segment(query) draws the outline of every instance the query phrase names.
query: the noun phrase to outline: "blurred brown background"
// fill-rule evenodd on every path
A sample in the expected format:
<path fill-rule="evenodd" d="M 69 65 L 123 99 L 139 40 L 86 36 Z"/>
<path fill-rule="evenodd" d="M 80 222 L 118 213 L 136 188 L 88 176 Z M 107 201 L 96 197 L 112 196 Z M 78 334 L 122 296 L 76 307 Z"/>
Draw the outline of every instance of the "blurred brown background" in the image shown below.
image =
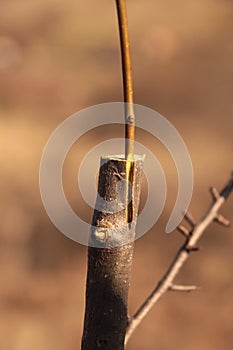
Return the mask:
<path fill-rule="evenodd" d="M 51 132 L 67 117 L 80 109 L 102 102 L 121 101 L 122 97 L 118 34 L 114 1 L 42 0 L 0 0 L 0 73 L 1 79 L 0 102 L 1 175 L 0 268 L 0 350 L 80 349 L 84 307 L 86 260 L 86 248 L 64 237 L 50 222 L 41 202 L 38 183 L 38 169 L 43 148 Z M 128 7 L 135 88 L 135 102 L 153 108 L 169 119 L 179 131 L 188 146 L 193 162 L 195 181 L 193 197 L 190 209 L 198 219 L 210 202 L 208 187 L 215 184 L 218 188 L 225 184 L 232 169 L 233 95 L 233 1 L 199 0 L 195 1 L 153 0 L 144 1 L 128 0 Z M 213 224 L 201 241 L 202 251 L 192 256 L 179 277 L 179 282 L 199 284 L 203 289 L 193 294 L 167 294 L 146 318 L 130 341 L 128 350 L 144 349 L 229 350 L 233 348 L 233 231 Z M 176 197 L 177 177 L 175 166 L 163 147 L 149 137 L 138 132 L 137 139 L 152 149 L 162 164 L 168 180 L 168 196 L 165 210 L 155 227 L 136 243 L 130 298 L 130 312 L 135 311 L 162 275 L 182 240 L 178 234 L 164 235 L 164 229 Z M 92 145 L 106 138 L 100 129 L 83 137 L 82 143 L 72 149 L 64 170 L 64 184 L 68 197 L 76 208 L 84 208 L 75 190 L 77 166 Z M 221 211 L 233 221 L 232 208 L 233 203 L 231 197 Z M 89 208 L 83 214 L 88 220 L 92 214 Z M 112 136 L 110 127 L 107 136 Z"/>

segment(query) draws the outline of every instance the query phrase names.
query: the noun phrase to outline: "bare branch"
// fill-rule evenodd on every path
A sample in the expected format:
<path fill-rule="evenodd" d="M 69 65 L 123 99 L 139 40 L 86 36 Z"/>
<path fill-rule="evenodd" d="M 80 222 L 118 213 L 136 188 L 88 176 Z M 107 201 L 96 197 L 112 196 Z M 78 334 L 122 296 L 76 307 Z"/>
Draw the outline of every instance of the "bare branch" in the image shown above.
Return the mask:
<path fill-rule="evenodd" d="M 219 214 L 215 219 L 215 221 L 222 225 L 226 227 L 229 227 L 230 225 L 230 221 L 222 216 L 222 215 Z"/>
<path fill-rule="evenodd" d="M 196 223 L 194 219 L 191 214 L 192 213 L 186 212 L 184 217 L 186 221 L 190 224 L 191 227 L 195 227 Z"/>
<path fill-rule="evenodd" d="M 233 189 L 233 174 L 232 172 L 232 176 L 231 178 L 223 189 L 220 193 L 220 196 L 225 197 L 223 198 L 227 199 L 231 193 Z"/>
<path fill-rule="evenodd" d="M 120 40 L 120 44 L 122 65 L 123 87 L 125 107 L 125 158 L 128 160 L 134 160 L 134 148 L 135 126 L 135 120 L 133 90 L 133 85 L 132 70 L 130 50 L 129 40 L 128 25 L 126 4 L 126 0 L 116 0 L 116 4 L 118 17 L 118 21 Z"/>
<path fill-rule="evenodd" d="M 214 199 L 214 200 L 210 207 L 200 221 L 188 232 L 183 226 L 179 226 L 178 230 L 185 235 L 186 239 L 184 243 L 180 248 L 165 274 L 151 293 L 141 306 L 136 312 L 129 320 L 125 340 L 126 344 L 132 334 L 147 314 L 151 309 L 165 293 L 173 287 L 174 289 L 173 281 L 180 271 L 183 265 L 186 261 L 190 255 L 190 253 L 197 250 L 197 243 L 202 236 L 209 225 L 218 218 L 218 220 L 226 222 L 223 220 L 219 219 L 219 214 L 217 213 L 233 190 L 233 175 L 226 185 L 217 196 L 217 190 L 212 188 L 211 193 Z M 181 289 L 181 287 L 176 287 L 176 288 Z"/>
<path fill-rule="evenodd" d="M 183 236 L 188 237 L 189 237 L 190 232 L 187 228 L 182 225 L 179 225 L 177 228 L 177 229 Z"/>
<path fill-rule="evenodd" d="M 215 187 L 211 187 L 210 190 L 210 192 L 214 201 L 216 201 L 220 196 L 219 192 L 218 191 Z"/>

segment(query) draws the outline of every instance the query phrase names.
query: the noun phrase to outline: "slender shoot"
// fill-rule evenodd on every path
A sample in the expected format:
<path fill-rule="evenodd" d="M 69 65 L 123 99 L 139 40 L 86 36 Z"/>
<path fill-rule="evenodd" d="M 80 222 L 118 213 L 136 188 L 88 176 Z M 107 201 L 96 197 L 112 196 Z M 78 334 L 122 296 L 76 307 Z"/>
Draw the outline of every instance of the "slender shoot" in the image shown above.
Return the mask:
<path fill-rule="evenodd" d="M 130 51 L 129 40 L 126 1 L 127 0 L 116 0 L 117 13 L 118 17 L 118 21 L 120 40 L 120 44 L 122 65 L 123 87 L 125 107 L 125 159 L 127 160 L 126 169 L 126 179 L 129 185 L 126 190 L 126 204 L 127 202 L 126 221 L 130 224 L 134 215 L 133 212 L 133 198 L 130 198 L 130 184 L 132 185 L 133 181 L 132 177 L 133 171 L 134 149 L 135 127 L 135 116 L 133 104 L 133 92 L 132 71 Z"/>
<path fill-rule="evenodd" d="M 135 124 L 135 117 L 133 103 L 133 90 L 132 71 L 130 51 L 129 41 L 128 26 L 126 4 L 126 0 L 116 0 L 118 19 L 119 28 L 120 42 L 122 65 L 123 85 L 125 108 L 125 158 L 128 160 L 134 160 L 134 146 Z"/>

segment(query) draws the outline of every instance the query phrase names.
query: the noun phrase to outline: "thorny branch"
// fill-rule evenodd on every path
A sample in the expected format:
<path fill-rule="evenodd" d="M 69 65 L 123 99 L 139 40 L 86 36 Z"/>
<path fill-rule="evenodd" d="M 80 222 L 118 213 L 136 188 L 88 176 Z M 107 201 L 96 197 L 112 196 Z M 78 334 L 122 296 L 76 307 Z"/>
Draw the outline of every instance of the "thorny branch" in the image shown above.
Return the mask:
<path fill-rule="evenodd" d="M 210 192 L 212 196 L 213 201 L 210 207 L 200 221 L 196 223 L 189 213 L 185 214 L 185 219 L 192 229 L 188 229 L 181 225 L 176 229 L 185 237 L 185 241 L 178 251 L 174 259 L 170 265 L 167 271 L 155 288 L 137 311 L 129 320 L 125 340 L 125 345 L 132 334 L 150 310 L 167 291 L 183 291 L 189 292 L 197 289 L 197 286 L 185 286 L 175 285 L 173 281 L 180 271 L 183 265 L 190 255 L 191 252 L 198 251 L 197 243 L 202 236 L 209 225 L 214 221 L 226 227 L 230 226 L 230 222 L 218 213 L 221 207 L 233 191 L 233 173 L 230 179 L 220 193 L 218 192 L 216 188 L 210 188 Z"/>

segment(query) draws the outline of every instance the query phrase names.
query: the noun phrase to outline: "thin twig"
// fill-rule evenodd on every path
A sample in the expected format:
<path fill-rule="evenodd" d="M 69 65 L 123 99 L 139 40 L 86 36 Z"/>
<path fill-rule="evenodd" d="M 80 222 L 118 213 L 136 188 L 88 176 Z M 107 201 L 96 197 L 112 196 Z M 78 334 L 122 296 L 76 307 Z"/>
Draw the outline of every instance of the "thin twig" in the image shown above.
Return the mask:
<path fill-rule="evenodd" d="M 188 237 L 189 237 L 190 232 L 185 226 L 181 225 L 180 224 L 177 228 L 177 229 L 183 236 Z"/>
<path fill-rule="evenodd" d="M 133 182 L 133 170 L 134 150 L 135 128 L 135 120 L 133 92 L 133 86 L 132 71 L 130 50 L 128 29 L 128 25 L 126 4 L 126 0 L 116 0 L 117 13 L 118 17 L 118 21 L 120 40 L 120 44 L 122 65 L 123 87 L 125 107 L 125 159 L 127 160 L 126 169 L 126 180 L 128 181 L 128 185 L 126 189 L 126 202 L 127 203 L 126 219 L 128 223 L 131 223 L 134 215 L 133 212 L 133 207 L 132 198 L 129 198 L 130 194 L 130 188 Z"/>
<path fill-rule="evenodd" d="M 125 148 L 125 158 L 128 160 L 133 160 L 134 154 L 134 145 L 135 123 L 135 117 L 133 103 L 134 103 L 133 96 L 133 88 L 132 71 L 130 51 L 129 40 L 128 28 L 127 13 L 126 4 L 126 0 L 116 0 L 118 19 L 120 39 L 120 43 L 122 64 L 123 86 L 125 107 L 125 137 L 126 141 Z"/>
<path fill-rule="evenodd" d="M 219 194 L 219 193 L 215 187 L 211 187 L 210 190 L 210 192 L 214 201 L 218 199 L 220 195 Z"/>
<path fill-rule="evenodd" d="M 186 212 L 184 216 L 184 219 L 188 222 L 191 227 L 195 227 L 196 223 L 194 219 L 191 214 L 192 213 Z"/>
<path fill-rule="evenodd" d="M 230 221 L 221 215 L 219 213 L 215 219 L 215 221 L 222 225 L 226 227 L 229 227 L 230 225 Z"/>
<path fill-rule="evenodd" d="M 225 186 L 219 194 L 215 189 L 214 192 L 214 201 L 203 217 L 189 232 L 189 234 L 185 231 L 186 235 L 186 239 L 184 244 L 180 248 L 177 253 L 173 261 L 165 274 L 152 292 L 137 311 L 131 318 L 128 323 L 127 331 L 125 339 L 126 344 L 132 334 L 147 314 L 151 309 L 165 293 L 169 290 L 174 289 L 173 281 L 180 271 L 183 265 L 190 255 L 191 252 L 197 250 L 197 243 L 209 225 L 219 217 L 218 211 L 226 200 L 233 190 L 233 175 Z M 184 234 L 184 230 L 179 230 L 183 231 Z"/>
<path fill-rule="evenodd" d="M 196 291 L 198 289 L 200 288 L 194 285 L 187 286 L 185 285 L 178 285 L 172 284 L 169 289 L 171 291 L 187 292 Z"/>

